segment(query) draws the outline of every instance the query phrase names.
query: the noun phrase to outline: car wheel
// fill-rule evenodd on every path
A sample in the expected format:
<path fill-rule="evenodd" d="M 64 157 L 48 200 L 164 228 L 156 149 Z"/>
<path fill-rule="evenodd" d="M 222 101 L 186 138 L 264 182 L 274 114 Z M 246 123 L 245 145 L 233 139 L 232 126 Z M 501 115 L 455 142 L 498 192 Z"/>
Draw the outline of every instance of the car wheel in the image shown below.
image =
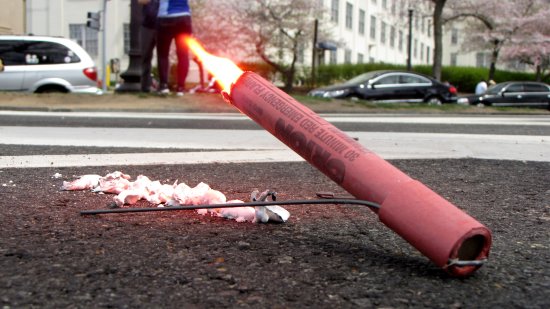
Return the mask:
<path fill-rule="evenodd" d="M 56 85 L 50 85 L 46 86 L 43 86 L 39 88 L 34 92 L 38 93 L 67 93 L 68 91 L 67 89 L 62 86 Z"/>
<path fill-rule="evenodd" d="M 429 97 L 426 101 L 429 105 L 442 105 L 442 101 L 439 97 L 435 96 L 431 96 L 433 97 Z"/>

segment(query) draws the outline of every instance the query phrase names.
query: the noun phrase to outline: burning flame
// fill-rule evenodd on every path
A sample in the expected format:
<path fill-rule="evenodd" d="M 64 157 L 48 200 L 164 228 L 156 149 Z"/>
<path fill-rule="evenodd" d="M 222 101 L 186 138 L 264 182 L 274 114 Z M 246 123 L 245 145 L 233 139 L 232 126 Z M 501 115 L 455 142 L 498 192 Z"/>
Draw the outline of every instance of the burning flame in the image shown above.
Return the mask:
<path fill-rule="evenodd" d="M 230 93 L 231 86 L 244 72 L 234 63 L 230 60 L 225 58 L 215 56 L 205 51 L 199 42 L 195 39 L 191 37 L 185 37 L 185 42 L 190 49 L 196 56 L 206 69 L 210 73 L 214 76 L 225 92 Z"/>

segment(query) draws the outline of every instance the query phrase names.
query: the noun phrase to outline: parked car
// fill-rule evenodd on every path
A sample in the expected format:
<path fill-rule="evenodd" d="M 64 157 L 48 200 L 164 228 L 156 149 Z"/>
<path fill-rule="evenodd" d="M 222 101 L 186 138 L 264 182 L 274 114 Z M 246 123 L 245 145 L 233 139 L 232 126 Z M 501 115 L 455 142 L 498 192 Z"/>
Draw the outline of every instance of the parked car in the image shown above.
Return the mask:
<path fill-rule="evenodd" d="M 355 77 L 341 84 L 315 89 L 309 92 L 309 95 L 313 96 L 329 98 L 352 98 L 383 102 L 423 102 L 433 104 L 439 104 L 452 102 L 456 102 L 456 96 L 457 92 L 456 88 L 451 85 L 442 83 L 430 77 L 412 72 L 392 71 L 371 71 Z"/>
<path fill-rule="evenodd" d="M 467 96 L 459 98 L 457 102 L 460 104 L 467 104 L 481 106 L 510 106 L 533 107 L 545 107 L 550 109 L 550 86 L 544 83 L 536 82 L 511 81 L 497 84 L 489 88 L 484 94 Z"/>
<path fill-rule="evenodd" d="M 63 92 L 100 94 L 101 90 L 97 86 L 97 69 L 92 59 L 84 49 L 75 42 L 65 38 L 32 36 L 20 36 L 0 35 L 0 58 L 4 65 L 4 71 L 0 73 L 0 91 L 23 91 L 40 93 L 47 92 Z"/>

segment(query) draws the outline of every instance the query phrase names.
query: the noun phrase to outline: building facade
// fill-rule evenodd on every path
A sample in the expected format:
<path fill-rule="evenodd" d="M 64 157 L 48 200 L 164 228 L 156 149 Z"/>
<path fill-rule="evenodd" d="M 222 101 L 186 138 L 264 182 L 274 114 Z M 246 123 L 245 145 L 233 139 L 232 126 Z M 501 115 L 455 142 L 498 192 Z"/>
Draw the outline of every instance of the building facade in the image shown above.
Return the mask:
<path fill-rule="evenodd" d="M 467 50 L 464 45 L 468 44 L 467 37 L 467 25 L 465 21 L 456 21 L 445 26 L 444 29 L 443 45 L 444 47 L 442 61 L 443 65 L 448 66 L 463 66 L 474 67 L 489 68 L 491 63 L 491 50 Z M 506 62 L 504 63 L 498 63 L 497 66 L 503 69 L 515 71 L 525 71 L 529 69 L 525 64 L 517 62 Z"/>
<path fill-rule="evenodd" d="M 411 6 L 407 0 L 322 0 L 321 3 L 327 12 L 333 37 L 337 43 L 338 47 L 336 51 L 330 51 L 326 63 L 348 63 L 381 62 L 396 64 L 406 64 L 408 56 L 409 17 L 409 8 L 412 12 L 411 64 L 428 64 L 432 62 L 433 52 L 433 35 L 431 18 L 428 4 Z"/>
<path fill-rule="evenodd" d="M 106 24 L 100 27 L 106 31 L 106 57 L 108 64 L 110 59 L 120 59 L 122 69 L 128 65 L 129 38 L 130 6 L 130 0 L 117 0 L 113 1 L 103 0 L 26 0 L 26 33 L 34 35 L 59 36 L 69 38 L 79 43 L 90 55 L 96 63 L 100 72 L 104 69 L 101 65 L 103 45 L 100 31 L 86 27 L 88 12 L 106 14 Z M 102 12 L 105 1 L 106 7 L 106 12 Z"/>
<path fill-rule="evenodd" d="M 444 32 L 443 45 L 445 49 L 443 53 L 443 65 L 450 66 L 459 66 L 480 67 L 489 68 L 491 60 L 491 55 L 489 51 L 466 51 L 462 45 L 466 43 L 466 22 L 458 21 L 449 24 L 445 26 Z"/>
<path fill-rule="evenodd" d="M 0 0 L 0 34 L 25 34 L 25 0 Z"/>
<path fill-rule="evenodd" d="M 332 37 L 337 49 L 324 51 L 321 58 L 322 64 L 380 62 L 406 65 L 408 56 L 409 10 L 412 11 L 411 28 L 412 32 L 411 49 L 411 64 L 416 65 L 431 65 L 433 60 L 433 37 L 432 8 L 429 1 L 397 0 L 317 0 L 319 5 L 323 6 L 327 15 L 322 26 L 332 32 Z M 106 5 L 106 25 L 101 26 L 106 32 L 106 60 L 119 59 L 122 70 L 128 66 L 130 9 L 131 0 L 1 0 L 2 9 L 0 13 L 0 32 L 15 34 L 31 33 L 35 35 L 59 36 L 73 39 L 85 48 L 95 61 L 101 73 L 103 69 L 101 65 L 103 45 L 101 31 L 86 27 L 87 12 L 102 12 L 104 1 Z M 489 58 L 488 52 L 461 53 L 462 40 L 464 40 L 463 27 L 459 24 L 453 24 L 445 29 L 443 57 L 443 65 L 489 66 Z M 305 47 L 306 54 L 302 61 L 302 65 L 310 65 L 307 54 L 311 48 Z M 196 74 L 192 67 L 190 74 L 192 80 Z"/>

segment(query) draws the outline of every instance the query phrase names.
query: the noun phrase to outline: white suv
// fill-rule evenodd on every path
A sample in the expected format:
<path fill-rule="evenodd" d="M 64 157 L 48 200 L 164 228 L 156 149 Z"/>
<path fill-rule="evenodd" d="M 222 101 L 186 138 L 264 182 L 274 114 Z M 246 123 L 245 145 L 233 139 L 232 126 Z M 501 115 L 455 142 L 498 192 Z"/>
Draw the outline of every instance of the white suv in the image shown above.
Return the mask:
<path fill-rule="evenodd" d="M 92 59 L 84 49 L 75 42 L 65 38 L 34 36 L 22 36 L 0 35 L 0 59 L 4 65 L 4 71 L 0 73 L 0 91 L 23 91 L 40 93 L 49 92 L 63 92 L 97 94 L 101 94 L 101 90 L 97 86 L 97 70 Z"/>

